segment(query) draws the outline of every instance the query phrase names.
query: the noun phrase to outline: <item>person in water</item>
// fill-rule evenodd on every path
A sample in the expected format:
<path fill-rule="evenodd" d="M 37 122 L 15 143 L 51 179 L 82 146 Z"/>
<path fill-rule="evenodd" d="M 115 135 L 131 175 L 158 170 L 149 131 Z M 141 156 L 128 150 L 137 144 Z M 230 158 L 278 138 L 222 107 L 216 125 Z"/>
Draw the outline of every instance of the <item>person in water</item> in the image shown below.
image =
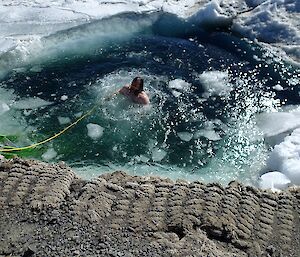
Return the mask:
<path fill-rule="evenodd" d="M 113 95 L 121 94 L 125 96 L 130 100 L 135 103 L 140 104 L 146 105 L 150 103 L 150 101 L 148 96 L 145 92 L 143 86 L 144 86 L 144 82 L 142 78 L 140 77 L 135 77 L 132 81 L 130 85 L 127 85 L 123 87 L 115 93 Z"/>

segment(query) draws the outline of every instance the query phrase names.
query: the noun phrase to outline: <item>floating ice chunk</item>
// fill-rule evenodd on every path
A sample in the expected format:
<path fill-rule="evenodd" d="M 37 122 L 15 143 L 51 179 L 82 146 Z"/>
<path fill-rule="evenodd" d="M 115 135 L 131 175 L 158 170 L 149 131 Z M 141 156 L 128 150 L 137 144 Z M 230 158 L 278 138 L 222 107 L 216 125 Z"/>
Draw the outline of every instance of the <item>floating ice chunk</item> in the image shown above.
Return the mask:
<path fill-rule="evenodd" d="M 0 115 L 1 115 L 10 110 L 10 108 L 4 101 L 3 103 L 0 99 Z"/>
<path fill-rule="evenodd" d="M 63 117 L 59 116 L 58 119 L 58 120 L 60 124 L 60 125 L 64 125 L 70 123 L 71 121 L 72 120 L 68 117 Z"/>
<path fill-rule="evenodd" d="M 88 136 L 94 140 L 96 140 L 100 138 L 101 137 L 102 137 L 104 130 L 104 128 L 97 124 L 89 123 L 88 125 L 87 123 L 88 135 Z"/>
<path fill-rule="evenodd" d="M 61 98 L 62 101 L 66 101 L 68 98 L 68 96 L 66 95 L 62 95 Z"/>
<path fill-rule="evenodd" d="M 174 79 L 176 80 L 169 81 L 169 88 L 174 89 L 182 90 L 185 91 L 190 89 L 191 85 L 191 84 L 181 79 Z"/>
<path fill-rule="evenodd" d="M 167 152 L 163 150 L 156 147 L 152 149 L 152 160 L 155 162 L 159 162 L 164 159 L 167 154 Z"/>
<path fill-rule="evenodd" d="M 204 129 L 197 131 L 194 136 L 196 138 L 198 138 L 202 136 L 206 138 L 211 141 L 217 141 L 221 139 L 220 135 L 216 132 L 213 130 L 209 130 Z"/>
<path fill-rule="evenodd" d="M 228 95 L 233 88 L 229 81 L 227 72 L 215 71 L 209 71 L 202 73 L 199 77 L 199 79 L 203 86 L 206 91 L 203 95 L 203 97 L 207 98 L 213 95 L 225 96 Z"/>
<path fill-rule="evenodd" d="M 149 159 L 147 156 L 142 155 L 138 156 L 140 157 L 140 161 L 146 163 L 150 160 Z"/>
<path fill-rule="evenodd" d="M 38 97 L 29 97 L 31 98 L 22 99 L 12 104 L 13 108 L 18 109 L 36 109 L 42 107 L 47 106 L 52 104 L 53 103 L 42 99 Z"/>
<path fill-rule="evenodd" d="M 141 155 L 139 156 L 135 156 L 134 158 L 137 162 L 141 162 L 146 163 L 150 160 L 149 159 L 147 156 Z"/>
<path fill-rule="evenodd" d="M 272 88 L 277 91 L 281 91 L 285 89 L 281 86 L 282 85 L 277 84 Z"/>
<path fill-rule="evenodd" d="M 172 93 L 175 97 L 179 97 L 182 93 L 174 90 L 173 89 Z"/>
<path fill-rule="evenodd" d="M 285 189 L 290 185 L 291 181 L 288 177 L 283 174 L 283 173 L 275 171 L 276 172 L 269 172 L 265 174 L 264 174 L 260 177 L 259 184 L 260 188 L 265 189 L 271 189 L 272 191 L 276 191 Z"/>
<path fill-rule="evenodd" d="M 23 112 L 23 113 L 25 116 L 29 116 L 32 112 L 32 110 L 26 110 L 26 108 Z"/>
<path fill-rule="evenodd" d="M 57 156 L 57 152 L 52 148 L 50 148 L 42 155 L 42 159 L 46 161 L 49 161 Z"/>
<path fill-rule="evenodd" d="M 190 90 L 191 86 L 191 84 L 181 79 L 174 79 L 176 80 L 169 81 L 169 85 L 168 85 L 171 90 L 172 88 L 172 93 L 175 97 L 179 97 L 183 92 L 188 92 Z"/>
<path fill-rule="evenodd" d="M 189 132 L 178 132 L 177 134 L 179 138 L 183 141 L 189 142 L 187 141 L 189 141 L 193 138 L 193 134 Z"/>
<path fill-rule="evenodd" d="M 77 118 L 81 117 L 83 114 L 83 112 L 77 112 L 79 113 L 75 113 L 74 116 Z"/>

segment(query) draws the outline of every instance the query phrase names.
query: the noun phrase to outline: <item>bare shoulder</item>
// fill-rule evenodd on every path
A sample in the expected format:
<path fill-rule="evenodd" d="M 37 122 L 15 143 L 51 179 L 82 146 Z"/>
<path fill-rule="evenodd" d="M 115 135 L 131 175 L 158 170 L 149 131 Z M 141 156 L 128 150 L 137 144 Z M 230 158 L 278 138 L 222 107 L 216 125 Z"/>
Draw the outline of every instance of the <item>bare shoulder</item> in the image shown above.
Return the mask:
<path fill-rule="evenodd" d="M 142 92 L 138 95 L 137 100 L 138 98 L 138 103 L 143 104 L 149 104 L 150 102 L 148 95 L 144 92 Z"/>
<path fill-rule="evenodd" d="M 123 86 L 121 89 L 120 88 L 118 92 L 122 94 L 124 94 L 128 93 L 129 89 L 129 86 L 125 85 L 127 86 Z"/>

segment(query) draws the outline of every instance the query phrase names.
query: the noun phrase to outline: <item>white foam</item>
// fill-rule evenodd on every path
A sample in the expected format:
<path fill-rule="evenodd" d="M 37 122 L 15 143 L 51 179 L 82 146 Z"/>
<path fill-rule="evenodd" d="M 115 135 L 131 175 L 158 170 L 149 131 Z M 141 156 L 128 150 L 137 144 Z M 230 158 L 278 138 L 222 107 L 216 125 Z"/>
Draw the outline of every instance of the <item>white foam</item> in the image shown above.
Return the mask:
<path fill-rule="evenodd" d="M 97 140 L 102 137 L 102 136 L 104 132 L 104 128 L 97 124 L 90 123 L 86 126 L 88 130 L 88 136 L 94 140 Z"/>
<path fill-rule="evenodd" d="M 193 138 L 193 134 L 189 132 L 178 132 L 177 134 L 179 138 L 183 141 L 187 142 L 191 140 Z"/>
<path fill-rule="evenodd" d="M 59 116 L 58 119 L 60 125 L 64 125 L 70 123 L 71 123 L 71 119 L 69 117 L 65 117 Z"/>
<path fill-rule="evenodd" d="M 274 192 L 279 191 L 277 190 L 282 190 L 286 189 L 290 185 L 291 181 L 288 177 L 283 174 L 279 172 L 275 171 L 276 172 L 269 172 L 265 174 L 262 175 L 259 180 L 259 184 L 260 188 L 265 189 L 270 189 Z"/>
<path fill-rule="evenodd" d="M 52 148 L 50 148 L 42 155 L 42 159 L 46 161 L 49 161 L 53 159 L 57 156 L 57 152 Z"/>

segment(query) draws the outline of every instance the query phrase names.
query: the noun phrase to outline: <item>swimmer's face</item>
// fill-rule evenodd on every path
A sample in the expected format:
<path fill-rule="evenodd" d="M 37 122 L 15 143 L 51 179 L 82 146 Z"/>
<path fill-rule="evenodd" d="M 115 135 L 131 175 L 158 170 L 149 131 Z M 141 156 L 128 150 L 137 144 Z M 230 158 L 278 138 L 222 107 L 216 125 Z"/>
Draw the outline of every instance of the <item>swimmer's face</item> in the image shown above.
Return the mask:
<path fill-rule="evenodd" d="M 130 91 L 131 89 L 134 93 L 135 92 L 140 90 L 140 82 L 139 81 L 136 81 L 132 82 L 132 83 L 130 87 Z"/>

